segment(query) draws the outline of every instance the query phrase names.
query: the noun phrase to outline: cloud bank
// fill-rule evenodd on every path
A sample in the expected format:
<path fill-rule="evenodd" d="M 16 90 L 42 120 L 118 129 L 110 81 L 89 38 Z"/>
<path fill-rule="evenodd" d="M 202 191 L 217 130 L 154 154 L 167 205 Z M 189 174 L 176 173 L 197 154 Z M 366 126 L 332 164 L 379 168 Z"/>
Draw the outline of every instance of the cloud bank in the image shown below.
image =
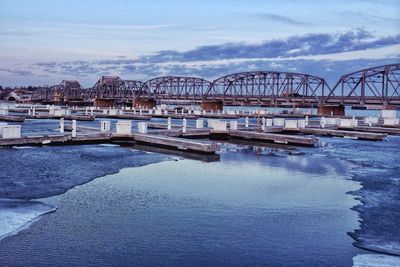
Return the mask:
<path fill-rule="evenodd" d="M 153 77 L 168 75 L 184 75 L 199 76 L 211 80 L 217 77 L 231 73 L 254 70 L 292 71 L 312 74 L 326 78 L 329 83 L 334 83 L 342 74 L 364 68 L 391 63 L 396 63 L 400 61 L 400 35 L 377 37 L 365 30 L 358 29 L 350 32 L 331 34 L 320 33 L 292 37 L 284 39 L 274 39 L 255 44 L 237 43 L 229 43 L 203 46 L 184 52 L 169 50 L 160 51 L 134 59 L 122 58 L 87 61 L 83 60 L 62 62 L 43 62 L 37 63 L 25 70 L 23 68 L 18 71 L 0 69 L 0 77 L 7 75 L 29 75 L 33 73 L 42 80 L 47 79 L 48 83 L 59 83 L 60 79 L 78 79 L 86 86 L 92 86 L 101 75 L 118 75 L 127 79 L 146 80 Z"/>

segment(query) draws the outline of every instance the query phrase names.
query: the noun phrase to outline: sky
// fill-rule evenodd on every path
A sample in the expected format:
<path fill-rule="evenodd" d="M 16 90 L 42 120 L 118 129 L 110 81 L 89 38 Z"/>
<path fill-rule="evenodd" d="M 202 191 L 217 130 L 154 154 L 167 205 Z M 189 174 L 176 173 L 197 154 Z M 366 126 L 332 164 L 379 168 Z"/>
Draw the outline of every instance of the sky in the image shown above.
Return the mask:
<path fill-rule="evenodd" d="M 195 76 L 211 80 L 231 73 L 257 70 L 299 72 L 324 77 L 332 86 L 341 75 L 364 68 L 400 62 L 400 0 L 337 0 L 333 1 L 303 0 L 281 0 L 277 1 L 259 0 L 138 0 L 0 0 L 0 86 L 57 85 L 64 79 L 76 79 L 85 87 L 92 87 L 101 75 L 115 75 L 125 79 L 145 81 L 156 76 L 176 75 Z"/>

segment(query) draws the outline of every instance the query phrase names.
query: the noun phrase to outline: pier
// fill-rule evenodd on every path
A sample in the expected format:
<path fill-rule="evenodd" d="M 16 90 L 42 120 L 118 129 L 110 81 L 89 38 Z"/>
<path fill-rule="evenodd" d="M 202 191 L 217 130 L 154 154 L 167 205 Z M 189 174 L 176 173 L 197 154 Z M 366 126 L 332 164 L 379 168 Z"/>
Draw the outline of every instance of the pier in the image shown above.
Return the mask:
<path fill-rule="evenodd" d="M 400 135 L 400 124 L 395 112 L 384 111 L 381 117 L 316 116 L 308 112 L 304 113 L 284 114 L 277 112 L 271 112 L 266 109 L 244 110 L 204 111 L 189 108 L 180 110 L 157 106 L 151 109 L 145 108 L 131 108 L 127 107 L 119 108 L 73 107 L 69 108 L 49 105 L 28 107 L 24 106 L 17 106 L 3 112 L 3 117 L 23 118 L 23 120 L 13 120 L 9 126 L 6 122 L 0 123 L 0 147 L 56 145 L 72 145 L 110 143 L 155 149 L 186 152 L 193 154 L 206 155 L 216 155 L 220 149 L 218 143 L 222 141 L 236 143 L 242 141 L 249 143 L 270 145 L 275 144 L 280 145 L 316 147 L 320 145 L 319 136 L 330 137 L 336 137 L 374 141 L 382 141 L 389 135 Z M 20 134 L 26 118 L 30 121 L 53 120 L 58 123 L 58 128 L 53 129 L 53 133 L 43 134 Z"/>

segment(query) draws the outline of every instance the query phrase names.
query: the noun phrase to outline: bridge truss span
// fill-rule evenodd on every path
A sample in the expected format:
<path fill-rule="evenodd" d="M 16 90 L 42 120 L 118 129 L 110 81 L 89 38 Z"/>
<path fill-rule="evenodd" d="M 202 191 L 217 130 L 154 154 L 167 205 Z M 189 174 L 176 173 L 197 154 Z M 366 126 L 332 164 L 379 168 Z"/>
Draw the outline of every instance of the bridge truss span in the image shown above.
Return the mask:
<path fill-rule="evenodd" d="M 211 85 L 210 81 L 200 78 L 196 77 L 174 76 L 164 76 L 162 77 L 157 77 L 149 80 L 144 83 L 144 89 L 149 92 L 150 96 L 151 96 L 157 99 L 184 99 L 197 100 L 202 99 L 204 95 L 207 91 Z"/>
<path fill-rule="evenodd" d="M 102 76 L 96 83 L 93 87 L 88 89 L 88 94 L 91 99 L 95 98 L 104 99 L 114 99 L 127 100 L 132 99 L 138 95 L 146 94 L 148 93 L 143 86 L 143 82 L 135 80 L 124 80 L 117 76 Z"/>
<path fill-rule="evenodd" d="M 253 100 L 268 104 L 273 103 L 291 103 L 318 104 L 322 103 L 324 94 L 330 92 L 330 87 L 323 78 L 306 74 L 287 72 L 258 71 L 246 72 L 236 73 L 221 77 L 215 80 L 207 93 L 207 97 L 211 98 L 224 100 L 229 99 L 242 99 Z"/>
<path fill-rule="evenodd" d="M 360 106 L 375 105 L 389 106 L 387 105 L 400 105 L 400 63 L 364 69 L 341 76 L 341 77 L 323 102 L 326 104 L 358 105 Z"/>

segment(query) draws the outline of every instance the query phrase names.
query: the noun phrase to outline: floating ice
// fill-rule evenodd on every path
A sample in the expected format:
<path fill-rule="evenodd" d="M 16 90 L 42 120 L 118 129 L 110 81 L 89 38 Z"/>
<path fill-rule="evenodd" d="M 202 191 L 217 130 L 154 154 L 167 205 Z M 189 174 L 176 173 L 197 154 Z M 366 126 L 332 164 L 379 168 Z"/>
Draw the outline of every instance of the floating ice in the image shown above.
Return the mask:
<path fill-rule="evenodd" d="M 400 257 L 391 256 L 379 254 L 359 254 L 353 258 L 353 267 L 387 267 L 400 266 Z"/>
<path fill-rule="evenodd" d="M 20 230 L 24 229 L 24 227 L 37 218 L 42 215 L 54 211 L 56 208 L 53 206 L 49 205 L 36 201 L 14 200 L 0 199 L 0 240 L 10 235 L 16 234 Z"/>

